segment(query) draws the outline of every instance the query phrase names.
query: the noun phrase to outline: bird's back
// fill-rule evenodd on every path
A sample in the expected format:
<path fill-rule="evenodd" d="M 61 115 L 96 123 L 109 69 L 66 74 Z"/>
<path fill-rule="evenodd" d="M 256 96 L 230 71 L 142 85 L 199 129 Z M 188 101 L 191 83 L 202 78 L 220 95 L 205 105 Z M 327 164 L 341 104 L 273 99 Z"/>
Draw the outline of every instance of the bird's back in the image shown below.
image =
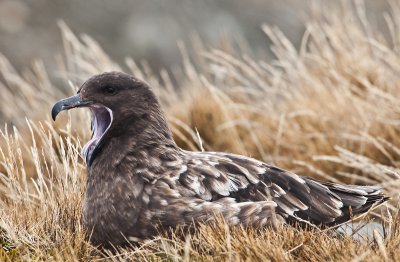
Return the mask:
<path fill-rule="evenodd" d="M 232 154 L 209 152 L 192 152 L 182 151 L 181 160 L 174 163 L 166 161 L 162 164 L 169 171 L 144 187 L 149 199 L 148 209 L 142 215 L 152 221 L 156 221 L 165 226 L 175 226 L 193 222 L 203 222 L 211 220 L 217 215 L 222 215 L 226 221 L 232 224 L 242 224 L 255 227 L 262 227 L 279 223 L 290 222 L 310 223 L 318 226 L 323 225 L 332 225 L 349 220 L 352 215 L 356 216 L 383 202 L 387 199 L 380 193 L 379 188 L 366 186 L 342 185 L 319 181 L 309 178 L 301 177 L 295 174 L 247 157 Z"/>

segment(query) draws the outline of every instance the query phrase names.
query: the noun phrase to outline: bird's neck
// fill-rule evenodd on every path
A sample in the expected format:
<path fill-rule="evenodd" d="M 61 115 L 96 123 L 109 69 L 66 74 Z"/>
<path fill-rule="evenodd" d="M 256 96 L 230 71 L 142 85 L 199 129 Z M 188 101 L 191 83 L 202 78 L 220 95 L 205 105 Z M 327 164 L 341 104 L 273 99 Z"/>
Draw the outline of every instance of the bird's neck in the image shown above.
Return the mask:
<path fill-rule="evenodd" d="M 93 173 L 97 176 L 100 172 L 103 176 L 107 176 L 120 168 L 125 168 L 131 172 L 141 169 L 157 169 L 156 165 L 159 164 L 159 159 L 171 158 L 178 159 L 180 150 L 174 141 L 170 130 L 164 118 L 153 118 L 149 117 L 143 122 L 137 121 L 126 126 L 119 126 L 115 127 L 117 132 L 111 130 L 93 162 L 89 169 L 89 173 Z"/>

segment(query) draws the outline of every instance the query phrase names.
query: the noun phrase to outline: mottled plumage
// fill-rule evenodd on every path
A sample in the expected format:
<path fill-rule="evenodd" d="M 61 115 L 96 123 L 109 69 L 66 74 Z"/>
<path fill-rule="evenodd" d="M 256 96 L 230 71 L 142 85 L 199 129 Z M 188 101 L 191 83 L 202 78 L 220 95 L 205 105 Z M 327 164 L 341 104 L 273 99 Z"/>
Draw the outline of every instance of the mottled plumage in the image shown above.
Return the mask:
<path fill-rule="evenodd" d="M 342 185 L 319 181 L 297 175 L 251 158 L 233 154 L 212 152 L 190 152 L 181 149 L 176 145 L 156 97 L 147 84 L 127 74 L 116 72 L 112 72 L 94 76 L 84 83 L 75 96 L 59 101 L 53 108 L 52 115 L 54 119 L 60 111 L 76 107 L 89 107 L 92 112 L 93 137 L 83 149 L 87 164 L 88 175 L 83 211 L 84 224 L 91 235 L 91 241 L 97 244 L 125 244 L 127 239 L 134 241 L 151 237 L 156 233 L 157 226 L 170 227 L 189 224 L 193 222 L 206 222 L 214 219 L 216 215 L 222 215 L 231 225 L 241 224 L 258 228 L 277 224 L 297 221 L 327 226 L 341 223 L 350 219 L 351 213 L 355 215 L 363 213 L 388 199 L 375 187 L 366 186 Z"/>

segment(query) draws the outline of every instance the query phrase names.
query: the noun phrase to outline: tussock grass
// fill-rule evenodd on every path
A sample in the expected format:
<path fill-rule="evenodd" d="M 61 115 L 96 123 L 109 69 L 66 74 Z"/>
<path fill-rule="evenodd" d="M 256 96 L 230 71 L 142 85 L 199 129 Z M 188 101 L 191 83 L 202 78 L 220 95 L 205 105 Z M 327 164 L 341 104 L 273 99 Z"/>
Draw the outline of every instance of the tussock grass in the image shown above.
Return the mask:
<path fill-rule="evenodd" d="M 199 42 L 195 43 L 196 54 L 188 54 L 182 45 L 182 70 L 174 76 L 180 86 L 175 87 L 165 69 L 158 73 L 151 72 L 145 63 L 137 64 L 130 58 L 126 58 L 125 70 L 149 82 L 158 94 L 167 114 L 177 142 L 187 149 L 198 150 L 203 146 L 206 150 L 225 151 L 243 154 L 276 164 L 301 174 L 328 180 L 381 186 L 393 201 L 371 214 L 383 227 L 383 234 L 377 231 L 362 241 L 333 232 L 282 227 L 275 231 L 267 230 L 257 231 L 238 227 L 230 228 L 223 222 L 199 226 L 194 234 L 184 237 L 177 233 L 169 237 L 163 235 L 127 249 L 121 249 L 112 252 L 98 249 L 87 242 L 81 220 L 81 205 L 85 184 L 85 166 L 80 154 L 81 147 L 90 134 L 88 113 L 78 110 L 61 117 L 56 123 L 50 122 L 50 108 L 55 101 L 69 94 L 91 75 L 108 70 L 121 70 L 121 66 L 114 63 L 94 40 L 85 35 L 77 37 L 64 24 L 60 23 L 65 53 L 59 59 L 56 80 L 50 80 L 41 62 L 34 62 L 31 67 L 22 73 L 16 72 L 4 56 L 0 56 L 0 117 L 5 122 L 0 135 L 0 260 L 53 260 L 68 261 L 96 259 L 117 261 L 136 258 L 146 260 L 292 260 L 301 259 L 307 261 L 335 260 L 374 261 L 400 260 L 400 217 L 397 204 L 399 200 L 400 148 L 399 136 L 400 98 L 400 46 L 400 6 L 392 2 L 392 14 L 386 16 L 389 35 L 385 37 L 366 20 L 360 0 L 355 8 L 344 2 L 341 9 L 325 11 L 320 7 L 318 15 L 309 19 L 301 46 L 297 49 L 277 28 L 264 25 L 263 29 L 272 42 L 270 48 L 276 57 L 272 62 L 261 61 L 230 49 L 207 49 Z"/>

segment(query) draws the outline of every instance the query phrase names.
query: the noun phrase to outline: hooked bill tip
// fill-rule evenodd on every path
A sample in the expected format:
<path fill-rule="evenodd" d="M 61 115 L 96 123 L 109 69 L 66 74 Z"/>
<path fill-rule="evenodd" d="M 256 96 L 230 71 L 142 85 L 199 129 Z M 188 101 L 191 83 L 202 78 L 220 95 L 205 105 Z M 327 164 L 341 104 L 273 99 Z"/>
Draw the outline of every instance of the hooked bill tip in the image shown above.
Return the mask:
<path fill-rule="evenodd" d="M 56 103 L 53 107 L 51 111 L 51 116 L 54 122 L 56 119 L 56 118 L 60 111 L 62 111 L 63 105 L 58 103 Z"/>

